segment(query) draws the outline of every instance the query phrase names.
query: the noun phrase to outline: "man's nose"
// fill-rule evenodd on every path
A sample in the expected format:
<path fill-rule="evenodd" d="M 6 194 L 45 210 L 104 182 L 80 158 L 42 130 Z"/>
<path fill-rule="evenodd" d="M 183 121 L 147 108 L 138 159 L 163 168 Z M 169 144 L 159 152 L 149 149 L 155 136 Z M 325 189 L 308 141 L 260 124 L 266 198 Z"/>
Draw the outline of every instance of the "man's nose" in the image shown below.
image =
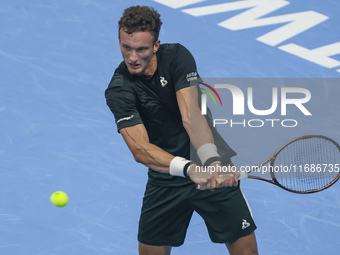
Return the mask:
<path fill-rule="evenodd" d="M 133 49 L 130 53 L 129 60 L 132 64 L 133 63 L 137 61 L 138 59 L 138 55 L 136 51 L 134 50 Z"/>

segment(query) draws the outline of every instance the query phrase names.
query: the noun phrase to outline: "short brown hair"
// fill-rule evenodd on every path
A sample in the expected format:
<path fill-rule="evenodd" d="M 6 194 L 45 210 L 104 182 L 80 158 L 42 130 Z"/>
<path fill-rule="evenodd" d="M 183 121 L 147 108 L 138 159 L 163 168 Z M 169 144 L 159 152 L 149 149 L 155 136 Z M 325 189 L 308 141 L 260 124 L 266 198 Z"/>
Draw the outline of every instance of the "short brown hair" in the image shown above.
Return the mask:
<path fill-rule="evenodd" d="M 155 10 L 151 7 L 136 5 L 138 6 L 133 6 L 125 9 L 123 15 L 119 21 L 119 30 L 122 29 L 127 33 L 132 34 L 130 33 L 136 32 L 147 31 L 152 34 L 154 38 L 155 43 L 158 39 L 160 30 L 162 23 L 160 19 L 160 14 Z"/>

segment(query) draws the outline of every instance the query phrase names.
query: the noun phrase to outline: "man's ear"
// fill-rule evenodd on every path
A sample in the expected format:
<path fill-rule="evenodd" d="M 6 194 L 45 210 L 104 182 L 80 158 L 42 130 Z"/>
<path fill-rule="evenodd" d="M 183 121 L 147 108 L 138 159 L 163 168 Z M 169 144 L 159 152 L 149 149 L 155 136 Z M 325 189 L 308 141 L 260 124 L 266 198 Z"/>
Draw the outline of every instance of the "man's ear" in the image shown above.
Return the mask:
<path fill-rule="evenodd" d="M 160 46 L 160 40 L 157 40 L 154 44 L 153 49 L 153 50 L 155 54 L 158 50 Z"/>

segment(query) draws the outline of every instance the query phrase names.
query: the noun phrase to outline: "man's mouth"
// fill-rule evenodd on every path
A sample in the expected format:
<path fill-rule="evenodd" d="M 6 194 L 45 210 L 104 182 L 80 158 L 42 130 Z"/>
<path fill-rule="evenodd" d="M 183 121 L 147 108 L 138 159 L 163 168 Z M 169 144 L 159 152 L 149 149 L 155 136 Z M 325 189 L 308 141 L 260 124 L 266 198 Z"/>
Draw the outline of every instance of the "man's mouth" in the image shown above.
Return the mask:
<path fill-rule="evenodd" d="M 130 67 L 133 69 L 138 69 L 140 66 L 140 64 L 130 64 Z"/>

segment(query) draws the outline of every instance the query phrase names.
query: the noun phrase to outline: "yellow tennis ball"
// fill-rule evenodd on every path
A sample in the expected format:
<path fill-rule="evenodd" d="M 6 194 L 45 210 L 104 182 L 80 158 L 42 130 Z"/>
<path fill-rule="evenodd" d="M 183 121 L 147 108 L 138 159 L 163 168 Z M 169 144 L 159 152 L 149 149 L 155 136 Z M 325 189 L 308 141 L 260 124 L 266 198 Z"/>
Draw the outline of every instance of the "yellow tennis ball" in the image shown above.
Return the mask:
<path fill-rule="evenodd" d="M 59 207 L 64 207 L 68 202 L 68 198 L 67 194 L 61 191 L 57 191 L 53 193 L 50 198 L 51 202 L 55 205 Z"/>

